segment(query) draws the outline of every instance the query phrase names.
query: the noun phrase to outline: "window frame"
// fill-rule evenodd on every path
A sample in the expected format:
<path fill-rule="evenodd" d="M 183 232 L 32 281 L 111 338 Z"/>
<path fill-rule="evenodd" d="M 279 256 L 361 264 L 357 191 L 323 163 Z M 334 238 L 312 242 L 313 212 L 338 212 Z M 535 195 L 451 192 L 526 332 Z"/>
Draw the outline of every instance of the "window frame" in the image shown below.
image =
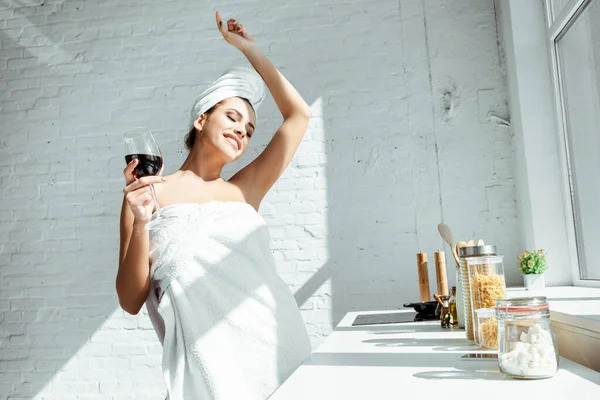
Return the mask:
<path fill-rule="evenodd" d="M 584 261 L 580 262 L 579 254 L 583 254 L 582 244 L 576 240 L 581 234 L 578 219 L 579 213 L 576 184 L 573 178 L 573 171 L 571 161 L 570 139 L 568 129 L 567 100 L 565 94 L 561 65 L 561 57 L 558 48 L 558 42 L 568 31 L 590 4 L 597 0 L 571 0 L 559 12 L 555 14 L 552 4 L 555 0 L 544 0 L 544 10 L 547 22 L 547 36 L 551 69 L 551 73 L 556 113 L 556 124 L 559 137 L 559 160 L 562 173 L 562 188 L 564 197 L 565 219 L 567 227 L 567 233 L 569 252 L 569 261 L 571 266 L 574 286 L 600 287 L 600 279 L 583 279 L 585 268 Z"/>

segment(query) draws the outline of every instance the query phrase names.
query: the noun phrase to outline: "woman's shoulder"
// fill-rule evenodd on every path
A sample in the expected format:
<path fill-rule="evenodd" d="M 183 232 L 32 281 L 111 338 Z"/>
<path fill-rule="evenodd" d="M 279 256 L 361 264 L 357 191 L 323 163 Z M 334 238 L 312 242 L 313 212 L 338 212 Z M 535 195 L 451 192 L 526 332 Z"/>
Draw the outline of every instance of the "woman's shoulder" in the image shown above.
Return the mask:
<path fill-rule="evenodd" d="M 155 186 L 158 201 L 161 206 L 166 205 L 180 203 L 202 203 L 212 201 L 223 201 L 248 202 L 244 192 L 238 183 L 234 180 L 229 180 L 219 179 L 211 182 L 207 182 L 196 176 L 183 176 L 177 173 L 165 176 L 165 182 Z"/>

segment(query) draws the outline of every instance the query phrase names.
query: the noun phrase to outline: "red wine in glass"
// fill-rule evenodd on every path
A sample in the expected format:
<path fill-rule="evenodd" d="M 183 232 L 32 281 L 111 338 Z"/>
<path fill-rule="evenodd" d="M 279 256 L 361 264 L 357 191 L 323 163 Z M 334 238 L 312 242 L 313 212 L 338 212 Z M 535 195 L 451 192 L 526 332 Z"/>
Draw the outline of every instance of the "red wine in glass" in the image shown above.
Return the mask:
<path fill-rule="evenodd" d="M 163 165 L 163 160 L 161 156 L 154 155 L 150 154 L 129 154 L 125 156 L 126 163 L 129 164 L 133 159 L 137 159 L 138 163 L 133 172 L 134 177 L 138 179 L 147 176 L 154 176 L 158 174 L 161 169 Z"/>
<path fill-rule="evenodd" d="M 139 127 L 128 130 L 124 136 L 125 156 L 125 160 L 128 165 L 134 159 L 139 160 L 133 172 L 133 176 L 137 179 L 147 176 L 157 176 L 163 165 L 163 161 L 162 154 L 150 130 L 144 127 Z M 158 215 L 160 210 L 153 184 L 150 188 L 155 207 Z"/>

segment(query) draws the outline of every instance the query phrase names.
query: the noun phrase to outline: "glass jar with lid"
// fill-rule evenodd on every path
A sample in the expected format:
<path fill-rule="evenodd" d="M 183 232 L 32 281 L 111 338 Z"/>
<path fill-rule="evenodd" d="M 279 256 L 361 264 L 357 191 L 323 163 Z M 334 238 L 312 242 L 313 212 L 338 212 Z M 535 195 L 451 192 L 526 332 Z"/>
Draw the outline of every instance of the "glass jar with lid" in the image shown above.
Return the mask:
<path fill-rule="evenodd" d="M 495 310 L 494 308 L 481 308 L 476 310 L 477 322 L 476 327 L 477 325 L 477 343 L 480 347 L 495 350 L 498 348 L 498 327 Z"/>
<path fill-rule="evenodd" d="M 475 343 L 481 346 L 480 330 L 477 314 L 477 310 L 494 308 L 496 299 L 500 299 L 505 297 L 506 289 L 503 264 L 503 256 L 499 255 L 485 255 L 487 256 L 472 257 L 467 259 L 469 286 L 471 302 L 471 307 L 473 311 L 473 316 L 472 320 L 474 332 L 474 337 Z M 487 328 L 491 328 L 490 324 Z"/>
<path fill-rule="evenodd" d="M 496 300 L 496 316 L 498 324 L 498 358 L 500 370 L 508 377 L 526 379 L 538 379 L 552 377 L 558 371 L 558 351 L 555 338 L 551 325 L 549 306 L 545 296 L 524 298 L 502 299 Z"/>
<path fill-rule="evenodd" d="M 458 247 L 458 255 L 461 261 L 460 269 L 460 273 L 457 279 L 458 285 L 460 286 L 459 295 L 462 300 L 462 305 L 463 313 L 458 315 L 459 320 L 459 324 L 464 324 L 466 339 L 470 341 L 474 340 L 474 314 L 472 306 L 470 285 L 469 282 L 468 267 L 467 263 L 470 258 L 496 255 L 496 245 L 477 245 L 479 246 Z"/>

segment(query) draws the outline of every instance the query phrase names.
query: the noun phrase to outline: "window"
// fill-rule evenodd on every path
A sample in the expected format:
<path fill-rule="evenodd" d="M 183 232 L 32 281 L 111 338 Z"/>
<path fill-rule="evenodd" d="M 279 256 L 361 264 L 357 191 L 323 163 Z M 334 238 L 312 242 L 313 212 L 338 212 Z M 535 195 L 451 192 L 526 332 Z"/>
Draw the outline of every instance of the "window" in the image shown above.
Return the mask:
<path fill-rule="evenodd" d="M 549 3 L 551 3 L 551 18 L 547 19 L 549 20 L 549 26 L 560 16 L 561 12 L 562 12 L 568 9 L 564 7 L 567 6 L 570 1 L 571 0 L 553 0 Z"/>
<path fill-rule="evenodd" d="M 600 0 L 546 0 L 546 13 L 549 27 L 548 34 L 553 72 L 562 149 L 562 156 L 564 160 L 566 199 L 570 199 L 567 205 L 568 216 L 572 216 L 572 240 L 575 248 L 577 272 L 581 281 L 600 281 Z"/>

